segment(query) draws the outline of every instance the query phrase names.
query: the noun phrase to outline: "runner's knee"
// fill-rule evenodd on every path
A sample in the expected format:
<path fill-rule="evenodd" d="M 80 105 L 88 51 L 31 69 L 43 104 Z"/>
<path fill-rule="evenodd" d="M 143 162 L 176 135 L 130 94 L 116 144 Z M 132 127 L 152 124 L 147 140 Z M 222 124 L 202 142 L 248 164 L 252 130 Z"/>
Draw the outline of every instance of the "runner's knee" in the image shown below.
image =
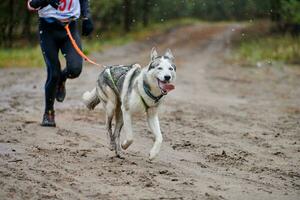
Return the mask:
<path fill-rule="evenodd" d="M 81 74 L 82 68 L 82 62 L 78 62 L 74 63 L 70 63 L 71 65 L 72 66 L 68 67 L 68 78 L 76 78 Z"/>

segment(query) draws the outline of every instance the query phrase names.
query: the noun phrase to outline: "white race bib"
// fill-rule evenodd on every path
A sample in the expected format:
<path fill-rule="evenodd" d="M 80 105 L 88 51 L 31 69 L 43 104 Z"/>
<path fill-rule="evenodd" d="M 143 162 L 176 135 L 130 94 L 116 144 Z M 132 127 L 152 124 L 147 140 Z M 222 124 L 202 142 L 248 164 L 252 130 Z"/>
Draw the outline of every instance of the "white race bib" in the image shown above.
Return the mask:
<path fill-rule="evenodd" d="M 39 15 L 39 17 L 46 18 L 55 18 L 60 20 L 65 19 L 71 18 L 72 17 L 79 18 L 80 16 L 80 4 L 79 0 L 60 0 L 60 5 L 57 10 L 55 9 L 50 5 L 49 5 L 38 11 Z"/>

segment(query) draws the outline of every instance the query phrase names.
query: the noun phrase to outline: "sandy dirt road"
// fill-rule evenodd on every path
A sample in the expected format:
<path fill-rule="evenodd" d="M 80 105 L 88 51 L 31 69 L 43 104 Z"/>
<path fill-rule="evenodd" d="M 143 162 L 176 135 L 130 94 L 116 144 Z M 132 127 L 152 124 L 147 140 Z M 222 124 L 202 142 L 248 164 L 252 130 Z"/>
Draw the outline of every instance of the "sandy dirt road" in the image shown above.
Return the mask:
<path fill-rule="evenodd" d="M 80 78 L 67 83 L 67 98 L 63 104 L 56 103 L 57 128 L 44 128 L 39 126 L 43 109 L 43 86 L 45 79 L 45 70 L 40 68 L 24 69 L 13 68 L 0 70 L 0 199 L 182 199 L 207 199 L 211 200 L 234 199 L 300 199 L 300 70 L 294 67 L 278 67 L 266 66 L 258 68 L 242 67 L 224 61 L 224 56 L 230 52 L 230 40 L 234 33 L 240 31 L 241 26 L 233 24 L 199 24 L 171 29 L 164 34 L 92 55 L 98 61 L 105 64 L 120 64 L 137 62 L 146 65 L 151 47 L 156 46 L 161 51 L 168 47 L 172 49 L 176 57 L 178 78 L 176 90 L 171 93 L 161 113 L 161 124 L 164 139 L 161 152 L 153 162 L 148 162 L 148 155 L 154 138 L 147 128 L 145 120 L 141 117 L 136 118 L 134 128 L 136 135 L 134 144 L 124 153 L 125 160 L 117 159 L 108 148 L 104 126 L 104 114 L 99 106 L 94 112 L 87 111 L 81 102 L 81 96 L 83 92 L 92 88 L 101 69 L 86 65 Z"/>

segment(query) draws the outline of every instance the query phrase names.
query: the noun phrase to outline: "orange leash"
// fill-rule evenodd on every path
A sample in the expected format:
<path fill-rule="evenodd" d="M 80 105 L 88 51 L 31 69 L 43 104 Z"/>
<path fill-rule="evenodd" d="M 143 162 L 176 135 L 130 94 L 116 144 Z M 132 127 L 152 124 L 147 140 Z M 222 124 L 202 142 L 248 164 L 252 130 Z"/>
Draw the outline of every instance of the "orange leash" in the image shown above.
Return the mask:
<path fill-rule="evenodd" d="M 69 24 L 66 24 L 65 27 L 64 27 L 70 40 L 72 44 L 72 45 L 78 54 L 86 61 L 90 63 L 98 66 L 103 66 L 99 64 L 88 58 L 81 50 L 78 46 L 71 33 L 69 28 Z"/>

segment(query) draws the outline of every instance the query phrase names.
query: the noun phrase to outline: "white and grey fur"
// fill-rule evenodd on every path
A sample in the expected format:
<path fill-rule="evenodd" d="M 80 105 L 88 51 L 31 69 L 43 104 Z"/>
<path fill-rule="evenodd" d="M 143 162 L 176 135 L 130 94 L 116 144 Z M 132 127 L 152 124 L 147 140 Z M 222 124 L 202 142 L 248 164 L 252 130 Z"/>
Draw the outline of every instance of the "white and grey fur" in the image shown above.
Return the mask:
<path fill-rule="evenodd" d="M 120 157 L 121 147 L 125 150 L 132 144 L 134 135 L 132 129 L 132 115 L 137 112 L 146 112 L 148 124 L 151 131 L 155 137 L 155 141 L 150 153 L 149 158 L 152 159 L 158 154 L 163 138 L 161 133 L 158 115 L 158 108 L 164 100 L 166 93 L 163 92 L 158 85 L 158 80 L 173 83 L 176 78 L 176 67 L 173 62 L 174 61 L 174 57 L 170 49 L 167 50 L 164 56 L 158 56 L 156 49 L 154 47 L 151 52 L 151 60 L 147 67 L 143 68 L 138 64 L 126 66 L 121 65 L 117 66 L 107 66 L 101 73 L 98 78 L 97 85 L 92 91 L 88 91 L 83 94 L 83 101 L 88 108 L 93 110 L 101 101 L 106 112 L 106 125 L 107 133 L 110 143 L 111 150 L 115 150 L 116 155 Z M 121 145 L 120 142 L 120 133 L 122 128 L 124 128 L 125 135 L 125 139 Z M 115 125 L 114 132 L 112 132 L 112 121 L 115 116 Z M 146 91 L 147 87 L 149 89 L 147 95 Z"/>

